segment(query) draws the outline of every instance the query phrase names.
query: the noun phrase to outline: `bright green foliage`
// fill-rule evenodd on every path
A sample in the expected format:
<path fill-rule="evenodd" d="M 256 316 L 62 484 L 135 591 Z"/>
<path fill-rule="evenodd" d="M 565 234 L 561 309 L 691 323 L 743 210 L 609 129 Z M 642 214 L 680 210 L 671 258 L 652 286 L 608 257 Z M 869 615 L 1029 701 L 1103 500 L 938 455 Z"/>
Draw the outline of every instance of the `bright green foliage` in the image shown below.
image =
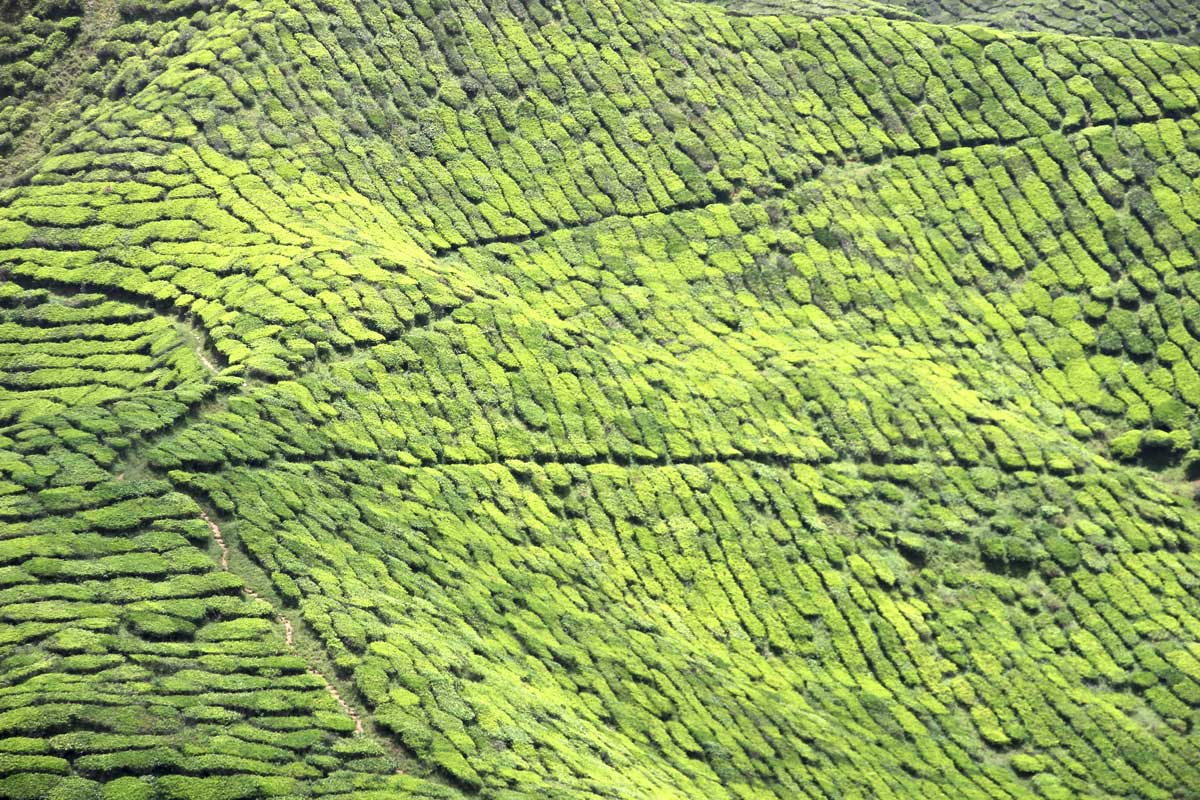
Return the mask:
<path fill-rule="evenodd" d="M 1199 513 L 1188 484 L 1200 461 L 1200 51 L 1159 41 L 1102 40 L 914 23 L 955 9 L 834 2 L 805 19 L 766 2 L 717 5 L 658 0 L 547 3 L 267 0 L 89 4 L 86 69 L 63 85 L 4 169 L 0 205 L 0 797 L 393 798 L 1187 797 L 1200 782 Z M 1189 36 L 1183 5 L 1155 15 L 1165 38 Z"/>

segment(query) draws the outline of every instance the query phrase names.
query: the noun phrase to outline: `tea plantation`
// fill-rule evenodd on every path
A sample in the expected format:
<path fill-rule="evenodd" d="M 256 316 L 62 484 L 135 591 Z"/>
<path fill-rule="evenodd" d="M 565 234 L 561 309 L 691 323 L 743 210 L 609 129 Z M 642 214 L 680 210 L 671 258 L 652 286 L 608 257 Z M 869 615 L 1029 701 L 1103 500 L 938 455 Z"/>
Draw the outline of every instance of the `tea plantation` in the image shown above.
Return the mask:
<path fill-rule="evenodd" d="M 353 0 L 0 0 L 0 799 L 239 800 L 246 798 L 713 798 L 1175 799 L 1200 797 L 1200 9 L 1186 0 L 720 0 Z"/>

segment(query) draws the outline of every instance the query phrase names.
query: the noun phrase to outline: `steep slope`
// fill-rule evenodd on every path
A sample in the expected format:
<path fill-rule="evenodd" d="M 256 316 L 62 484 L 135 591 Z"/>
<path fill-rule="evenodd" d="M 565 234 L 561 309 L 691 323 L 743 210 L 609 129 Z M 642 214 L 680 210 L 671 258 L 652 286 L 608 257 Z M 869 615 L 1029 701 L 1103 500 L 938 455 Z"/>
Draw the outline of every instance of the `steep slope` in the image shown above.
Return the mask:
<path fill-rule="evenodd" d="M 156 9 L 123 2 L 126 23 L 102 35 L 95 65 L 32 137 L 46 156 L 7 161 L 0 203 L 0 489 L 4 796 L 253 797 L 269 796 L 704 797 L 1179 797 L 1200 785 L 1195 729 L 1200 701 L 1200 518 L 1190 493 L 1199 393 L 1200 51 L 1171 44 L 1021 35 L 876 18 L 740 16 L 706 4 L 651 2 L 560 4 L 239 1 Z"/>

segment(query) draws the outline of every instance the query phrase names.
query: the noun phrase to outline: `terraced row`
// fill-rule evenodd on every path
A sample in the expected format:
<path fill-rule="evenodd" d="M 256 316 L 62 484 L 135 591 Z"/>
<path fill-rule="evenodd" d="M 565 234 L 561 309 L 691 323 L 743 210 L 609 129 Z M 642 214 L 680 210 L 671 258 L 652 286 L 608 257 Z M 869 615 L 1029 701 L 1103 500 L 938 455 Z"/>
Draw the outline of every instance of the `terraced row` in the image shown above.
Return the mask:
<path fill-rule="evenodd" d="M 302 790 L 324 796 L 359 797 L 358 790 L 414 791 L 414 796 L 448 797 L 443 789 L 424 796 L 420 780 L 394 776 L 394 756 L 371 739 L 350 737 L 355 727 L 302 659 L 288 651 L 268 604 L 242 595 L 242 579 L 218 570 L 204 548 L 210 534 L 194 503 L 159 480 L 110 480 L 85 486 L 55 481 L 55 487 L 5 498 L 0 506 L 0 617 L 4 623 L 3 658 L 0 662 L 0 749 L 3 765 L 0 793 L 7 797 L 201 798 L 292 795 Z"/>

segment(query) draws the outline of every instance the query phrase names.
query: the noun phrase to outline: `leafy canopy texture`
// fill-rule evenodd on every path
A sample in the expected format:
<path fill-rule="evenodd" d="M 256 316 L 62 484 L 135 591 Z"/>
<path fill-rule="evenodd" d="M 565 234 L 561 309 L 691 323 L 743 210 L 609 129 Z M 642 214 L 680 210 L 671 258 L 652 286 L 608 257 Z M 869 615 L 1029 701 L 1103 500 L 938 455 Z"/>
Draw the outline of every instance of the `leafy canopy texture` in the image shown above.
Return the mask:
<path fill-rule="evenodd" d="M 990 15 L 956 2 L 697 3 L 662 0 L 503 3 L 499 0 L 13 0 L 0 4 L 0 747 L 0 797 L 105 800 L 287 798 L 1028 798 L 1195 798 L 1200 782 L 1200 520 L 1191 482 L 1200 476 L 1200 60 L 1193 3 L 1026 2 Z"/>

